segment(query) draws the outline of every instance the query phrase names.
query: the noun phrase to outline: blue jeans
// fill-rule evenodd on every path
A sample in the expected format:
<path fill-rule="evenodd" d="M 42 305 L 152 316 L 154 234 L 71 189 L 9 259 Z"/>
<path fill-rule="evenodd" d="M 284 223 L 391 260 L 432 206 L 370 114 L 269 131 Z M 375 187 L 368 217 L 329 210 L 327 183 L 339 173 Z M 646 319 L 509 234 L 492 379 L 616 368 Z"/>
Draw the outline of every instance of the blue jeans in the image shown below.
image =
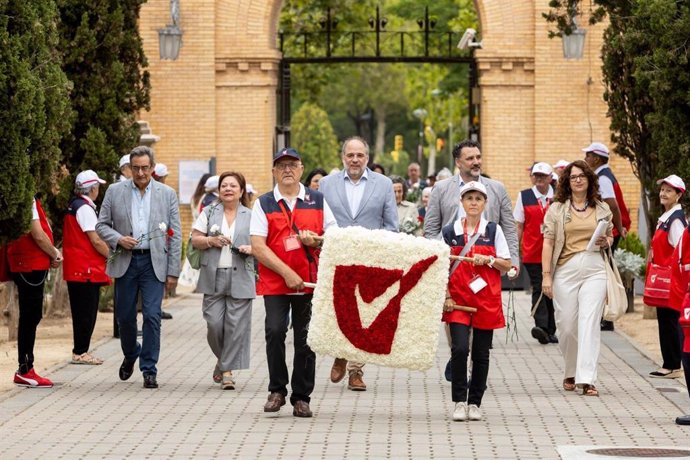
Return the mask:
<path fill-rule="evenodd" d="M 115 312 L 119 327 L 121 346 L 125 358 L 131 362 L 139 358 L 139 368 L 144 375 L 156 375 L 160 349 L 161 307 L 165 284 L 157 279 L 152 264 L 150 254 L 133 254 L 129 267 L 123 276 L 115 280 Z M 137 340 L 137 298 L 140 291 L 142 296 L 143 334 L 141 346 Z"/>

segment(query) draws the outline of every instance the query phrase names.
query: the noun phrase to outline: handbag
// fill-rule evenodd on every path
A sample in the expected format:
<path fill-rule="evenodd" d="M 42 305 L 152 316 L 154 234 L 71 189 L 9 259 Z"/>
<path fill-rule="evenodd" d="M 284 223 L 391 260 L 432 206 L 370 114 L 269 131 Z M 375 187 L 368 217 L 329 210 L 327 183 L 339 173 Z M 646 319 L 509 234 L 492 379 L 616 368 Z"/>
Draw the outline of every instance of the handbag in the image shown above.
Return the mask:
<path fill-rule="evenodd" d="M 198 249 L 193 247 L 192 242 L 192 237 L 191 232 L 186 247 L 186 257 L 191 267 L 196 270 L 200 269 L 202 252 Z"/>
<path fill-rule="evenodd" d="M 628 305 L 626 291 L 617 266 L 613 257 L 610 245 L 605 253 L 605 267 L 607 278 L 607 300 L 604 308 L 603 319 L 607 321 L 614 321 L 621 317 L 627 310 Z"/>
<path fill-rule="evenodd" d="M 643 294 L 643 300 L 646 306 L 663 307 L 668 306 L 670 296 L 671 278 L 671 267 L 658 265 L 651 262 L 648 267 Z"/>

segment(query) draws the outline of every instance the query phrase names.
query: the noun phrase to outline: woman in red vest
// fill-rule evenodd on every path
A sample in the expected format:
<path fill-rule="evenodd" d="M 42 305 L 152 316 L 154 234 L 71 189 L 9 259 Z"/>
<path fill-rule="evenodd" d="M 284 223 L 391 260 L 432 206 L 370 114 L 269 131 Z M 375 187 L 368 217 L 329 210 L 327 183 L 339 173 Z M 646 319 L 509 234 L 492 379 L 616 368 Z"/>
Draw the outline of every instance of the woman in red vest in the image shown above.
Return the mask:
<path fill-rule="evenodd" d="M 661 185 L 659 195 L 661 204 L 665 212 L 659 217 L 657 227 L 651 241 L 651 248 L 649 253 L 647 269 L 648 276 L 645 294 L 654 292 L 649 284 L 651 280 L 650 275 L 662 276 L 652 272 L 652 268 L 671 269 L 674 251 L 682 236 L 687 223 L 684 212 L 679 202 L 686 188 L 682 179 L 674 174 L 656 182 Z M 644 300 L 647 305 L 657 307 L 657 318 L 659 339 L 663 363 L 661 368 L 649 373 L 652 378 L 677 378 L 682 376 L 681 366 L 682 334 L 678 323 L 680 311 L 680 307 L 674 308 L 670 307 L 669 292 L 667 291 L 665 300 L 660 299 L 663 295 L 652 297 L 646 294 Z"/>
<path fill-rule="evenodd" d="M 106 272 L 106 260 L 109 252 L 106 243 L 100 239 L 95 230 L 97 220 L 95 200 L 99 193 L 100 184 L 105 183 L 93 170 L 88 170 L 78 173 L 75 184 L 75 194 L 69 203 L 64 221 L 63 232 L 63 243 L 64 261 L 63 278 L 67 282 L 72 316 L 74 345 L 72 352 L 71 364 L 101 365 L 103 361 L 93 356 L 88 352 L 97 317 L 101 286 L 110 284 L 110 279 Z"/>
<path fill-rule="evenodd" d="M 34 199 L 32 205 L 32 218 L 30 232 L 7 246 L 7 254 L 10 270 L 18 291 L 19 309 L 18 340 L 18 360 L 19 366 L 14 378 L 14 383 L 20 386 L 39 388 L 49 388 L 53 386 L 52 381 L 37 374 L 34 369 L 34 349 L 37 327 L 42 318 L 43 298 L 44 285 L 49 269 L 58 267 L 62 260 L 61 252 L 53 245 L 53 234 L 39 200 Z"/>
<path fill-rule="evenodd" d="M 681 241 L 676 248 L 673 258 L 673 265 L 670 304 L 672 308 L 676 308 L 680 311 L 679 324 L 684 335 L 684 339 L 682 353 L 682 361 L 686 384 L 690 396 L 690 227 L 687 227 L 683 234 Z M 690 414 L 677 417 L 676 424 L 681 425 L 690 425 Z"/>
<path fill-rule="evenodd" d="M 494 330 L 505 326 L 501 294 L 501 273 L 510 270 L 512 264 L 507 243 L 500 225 L 485 220 L 482 215 L 487 199 L 487 191 L 483 183 L 470 181 L 460 189 L 461 202 L 467 216 L 442 229 L 443 240 L 451 247 L 451 254 L 473 258 L 472 262 L 454 262 L 452 266 L 444 306 L 443 321 L 449 324 L 451 340 L 452 398 L 455 405 L 452 417 L 453 421 L 482 420 L 482 415 L 479 408 L 486 388 L 489 366 L 490 351 Z M 468 386 L 467 360 L 470 350 L 470 335 L 472 335 L 471 357 L 472 361 L 471 381 Z M 456 309 L 456 305 L 477 308 L 474 313 Z"/>

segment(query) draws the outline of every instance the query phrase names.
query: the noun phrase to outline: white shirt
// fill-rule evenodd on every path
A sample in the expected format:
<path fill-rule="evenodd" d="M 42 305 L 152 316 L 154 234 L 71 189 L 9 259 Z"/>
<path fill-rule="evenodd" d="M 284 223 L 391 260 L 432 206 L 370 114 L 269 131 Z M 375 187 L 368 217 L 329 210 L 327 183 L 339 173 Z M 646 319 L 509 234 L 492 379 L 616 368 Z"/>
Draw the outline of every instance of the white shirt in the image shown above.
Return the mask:
<path fill-rule="evenodd" d="M 602 199 L 616 199 L 615 193 L 612 181 L 608 177 L 599 175 L 599 172 L 604 169 L 609 168 L 608 164 L 604 164 L 597 168 L 594 172 L 598 175 L 599 187 L 599 192 Z"/>
<path fill-rule="evenodd" d="M 262 209 L 260 200 L 257 200 L 253 205 L 250 227 L 250 235 L 264 237 L 268 236 L 268 222 L 264 210 Z M 324 198 L 323 221 L 323 230 L 332 227 L 337 227 L 337 223 L 333 214 L 326 200 Z M 290 202 L 283 197 L 276 184 L 273 191 L 276 202 L 280 202 L 281 200 L 287 204 L 290 210 L 294 209 L 296 200 Z M 305 200 L 306 194 L 306 188 L 300 183 L 300 190 L 296 199 Z"/>
<path fill-rule="evenodd" d="M 38 212 L 35 198 L 33 199 L 32 200 L 32 220 L 39 220 L 40 217 L 39 216 Z"/>
<path fill-rule="evenodd" d="M 346 171 L 344 179 L 347 200 L 350 206 L 351 214 L 354 218 L 359 209 L 368 179 L 368 172 L 366 168 L 364 172 L 357 183 L 353 182 Z"/>
<path fill-rule="evenodd" d="M 523 193 L 519 193 L 517 197 L 516 203 L 513 215 L 516 222 L 520 223 L 524 223 L 525 221 L 524 207 L 521 198 Z M 546 209 L 546 200 L 552 199 L 554 193 L 552 188 L 549 184 L 547 193 L 543 194 L 538 190 L 536 186 L 533 186 L 531 190 L 532 190 L 536 198 L 541 202 L 543 209 Z"/>
<path fill-rule="evenodd" d="M 675 248 L 678 244 L 682 236 L 682 234 L 685 229 L 683 225 L 680 220 L 676 219 L 671 225 L 668 232 L 668 241 L 671 246 Z M 670 217 L 672 213 L 683 208 L 680 204 L 677 204 L 674 206 L 659 217 L 657 224 L 657 229 Z"/>
<path fill-rule="evenodd" d="M 146 187 L 143 196 L 139 188 L 132 182 L 132 201 L 131 206 L 132 228 L 132 236 L 138 240 L 141 238 L 141 242 L 136 247 L 136 249 L 150 249 L 149 239 L 158 235 L 147 235 L 149 228 L 151 191 L 153 179 L 151 179 Z"/>
<path fill-rule="evenodd" d="M 83 232 L 94 231 L 98 220 L 95 210 L 96 206 L 91 199 L 87 196 L 82 195 L 81 198 L 88 202 L 88 206 L 82 206 L 78 209 L 75 217 L 80 227 Z"/>
<path fill-rule="evenodd" d="M 236 218 L 231 225 L 228 225 L 225 215 L 223 215 L 222 223 L 218 234 L 209 235 L 208 221 L 206 212 L 202 212 L 193 225 L 193 229 L 197 230 L 210 236 L 222 235 L 230 239 L 230 241 L 234 241 Z M 221 254 L 219 259 L 218 268 L 228 268 L 232 267 L 232 255 L 230 246 L 223 246 L 221 249 Z"/>
<path fill-rule="evenodd" d="M 495 237 L 495 245 L 494 243 L 497 258 L 510 260 L 511 258 L 507 241 L 500 225 L 496 224 L 497 227 Z M 454 224 L 454 231 L 456 235 L 464 235 L 463 218 L 458 218 Z M 485 232 L 488 221 L 483 217 L 482 217 L 479 224 L 478 233 L 482 234 Z M 475 229 L 468 229 L 468 238 L 472 237 L 475 233 L 469 233 Z"/>

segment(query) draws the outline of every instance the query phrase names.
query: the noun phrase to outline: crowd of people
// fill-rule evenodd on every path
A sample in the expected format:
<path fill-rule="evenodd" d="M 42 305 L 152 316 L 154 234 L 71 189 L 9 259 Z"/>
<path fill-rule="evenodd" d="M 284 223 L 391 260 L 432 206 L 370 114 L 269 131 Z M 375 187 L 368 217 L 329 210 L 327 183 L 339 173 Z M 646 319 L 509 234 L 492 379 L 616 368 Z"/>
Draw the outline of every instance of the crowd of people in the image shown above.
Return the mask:
<path fill-rule="evenodd" d="M 266 354 L 270 382 L 264 412 L 277 412 L 290 400 L 295 417 L 311 417 L 310 398 L 315 385 L 315 354 L 307 345 L 312 295 L 324 233 L 328 228 L 354 226 L 398 232 L 444 241 L 458 260 L 451 263 L 442 317 L 451 353 L 445 374 L 452 386 L 452 421 L 482 420 L 481 404 L 487 387 L 493 331 L 505 326 L 501 296 L 501 276 L 518 277 L 522 267 L 528 274 L 532 291 L 533 338 L 543 345 L 557 344 L 563 357 L 563 390 L 599 397 L 596 382 L 602 330 L 612 330 L 614 325 L 601 321 L 607 294 L 605 249 L 614 249 L 630 230 L 630 217 L 619 185 L 609 165 L 609 148 L 596 142 L 583 149 L 584 158 L 555 163 L 536 162 L 528 169 L 532 186 L 519 192 L 514 207 L 503 183 L 483 175 L 480 144 L 466 139 L 452 149 L 457 175 L 447 170 L 423 180 L 419 163 L 410 163 L 406 178 L 386 175 L 384 167 L 370 163 L 369 145 L 358 136 L 344 140 L 341 151 L 343 170 L 328 173 L 319 167 L 306 175 L 300 153 L 289 147 L 274 154 L 272 172 L 275 188 L 257 197 L 241 172 L 203 175 L 191 199 L 193 223 L 190 245 L 202 255 L 199 269 L 181 265 L 181 228 L 177 193 L 166 184 L 167 166 L 155 162 L 153 150 L 139 146 L 120 160 L 121 180 L 109 186 L 98 213 L 94 202 L 104 181 L 91 169 L 77 174 L 74 194 L 65 213 L 63 251 L 55 247 L 49 222 L 38 198 L 33 201 L 31 232 L 7 246 L 9 265 L 19 293 L 18 368 L 13 379 L 18 386 L 51 387 L 53 382 L 35 373 L 33 351 L 37 326 L 41 318 L 44 284 L 49 269 L 62 265 L 70 296 L 74 334 L 73 363 L 96 365 L 103 361 L 89 353 L 101 286 L 114 282 L 114 300 L 123 358 L 118 377 L 128 381 L 138 360 L 144 388 L 157 388 L 163 295 L 181 280 L 203 294 L 202 315 L 207 324 L 207 342 L 216 360 L 211 377 L 224 391 L 236 388 L 234 371 L 249 368 L 252 306 L 257 293 L 264 299 Z M 647 271 L 666 275 L 670 282 L 666 288 L 650 287 L 650 304 L 656 307 L 663 367 L 649 373 L 652 378 L 690 378 L 690 230 L 679 202 L 687 190 L 681 177 L 672 175 L 659 180 L 659 198 L 664 209 L 652 238 Z M 347 389 L 366 392 L 365 364 L 335 358 L 329 377 L 334 385 L 347 378 Z M 291 376 L 286 361 L 286 336 L 291 326 L 294 336 L 294 356 Z M 142 341 L 137 340 L 137 304 L 143 315 Z M 690 425 L 690 415 L 678 417 L 676 423 Z"/>

